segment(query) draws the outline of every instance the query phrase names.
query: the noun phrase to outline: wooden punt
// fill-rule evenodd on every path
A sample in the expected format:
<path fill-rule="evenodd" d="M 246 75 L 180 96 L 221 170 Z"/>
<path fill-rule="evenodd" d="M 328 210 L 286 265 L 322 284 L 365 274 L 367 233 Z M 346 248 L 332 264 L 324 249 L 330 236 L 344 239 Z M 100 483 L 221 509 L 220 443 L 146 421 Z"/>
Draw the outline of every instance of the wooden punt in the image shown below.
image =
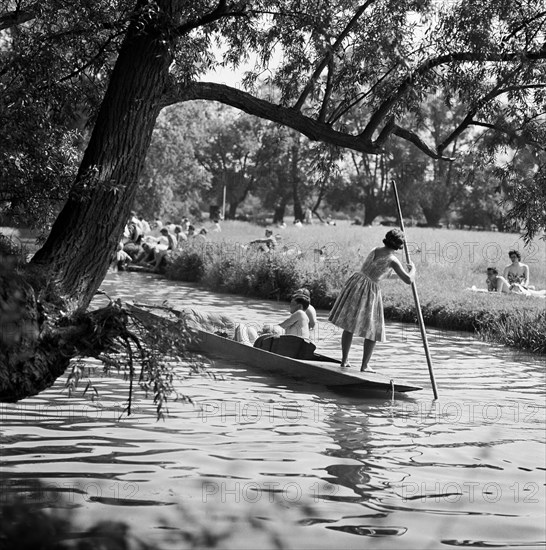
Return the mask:
<path fill-rule="evenodd" d="M 423 389 L 398 379 L 392 379 L 377 373 L 364 373 L 354 369 L 340 369 L 340 361 L 314 352 L 304 359 L 284 356 L 251 346 L 199 329 L 193 329 L 193 349 L 207 356 L 234 360 L 253 367 L 269 371 L 278 371 L 288 374 L 291 378 L 303 379 L 311 383 L 342 388 L 351 388 L 366 390 L 377 390 L 389 392 L 409 392 Z"/>

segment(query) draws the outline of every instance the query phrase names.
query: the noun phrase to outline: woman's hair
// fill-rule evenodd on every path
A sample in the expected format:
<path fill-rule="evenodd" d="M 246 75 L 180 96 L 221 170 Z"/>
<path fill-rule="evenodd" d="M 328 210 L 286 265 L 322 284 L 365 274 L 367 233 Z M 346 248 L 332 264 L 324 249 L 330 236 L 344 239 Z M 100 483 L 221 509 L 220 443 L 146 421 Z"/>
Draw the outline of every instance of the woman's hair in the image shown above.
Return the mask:
<path fill-rule="evenodd" d="M 397 229 L 393 229 L 386 233 L 384 240 L 383 238 L 383 243 L 385 246 L 394 250 L 398 250 L 402 248 L 405 241 L 404 235 L 401 230 Z"/>
<path fill-rule="evenodd" d="M 294 293 L 291 297 L 291 299 L 302 306 L 304 311 L 307 310 L 310 304 L 310 298 L 307 296 L 300 289 L 295 292 Z"/>
<path fill-rule="evenodd" d="M 510 257 L 513 255 L 515 255 L 520 262 L 521 258 L 521 254 L 519 251 L 515 250 L 511 250 L 508 252 L 508 256 Z"/>
<path fill-rule="evenodd" d="M 498 270 L 494 267 L 488 267 L 487 270 L 488 273 L 491 273 L 495 275 L 498 275 Z"/>
<path fill-rule="evenodd" d="M 293 292 L 292 298 L 293 297 L 297 297 L 299 295 L 309 300 L 310 302 L 310 291 L 306 288 L 300 288 Z"/>

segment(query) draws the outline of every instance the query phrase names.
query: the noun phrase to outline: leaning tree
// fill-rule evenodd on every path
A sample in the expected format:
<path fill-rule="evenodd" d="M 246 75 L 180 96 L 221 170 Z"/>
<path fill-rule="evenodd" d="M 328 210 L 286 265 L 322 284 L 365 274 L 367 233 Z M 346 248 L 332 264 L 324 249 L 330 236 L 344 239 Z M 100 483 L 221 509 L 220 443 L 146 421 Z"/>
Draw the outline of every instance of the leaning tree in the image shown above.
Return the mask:
<path fill-rule="evenodd" d="M 69 3 L 62 0 L 4 0 L 0 1 L 1 116 L 8 120 L 31 102 L 43 102 L 43 111 L 84 108 L 93 126 L 68 196 L 44 243 L 28 265 L 2 269 L 0 304 L 3 314 L 0 380 L 0 400 L 16 400 L 46 388 L 63 372 L 72 356 L 108 350 L 121 342 L 130 356 L 138 350 L 149 369 L 150 379 L 157 381 L 164 371 L 143 352 L 140 341 L 126 326 L 126 309 L 86 311 L 105 274 L 129 214 L 157 116 L 167 105 L 196 99 L 218 101 L 301 132 L 310 139 L 377 156 L 390 140 L 406 140 L 432 158 L 449 160 L 444 151 L 464 132 L 476 131 L 500 135 L 499 144 L 524 141 L 543 155 L 546 72 L 545 12 L 537 1 L 487 0 L 476 2 L 429 0 L 320 0 L 305 2 L 297 0 L 127 0 Z M 524 217 L 529 236 L 545 226 L 543 169 L 537 167 L 530 188 L 516 189 L 515 212 Z M 432 93 L 445 97 L 445 108 L 463 107 L 435 148 L 420 123 L 423 104 Z M 208 81 L 203 76 L 218 65 L 245 69 L 243 89 Z M 263 79 L 281 91 L 280 96 L 264 94 Z M 348 130 L 344 120 L 360 119 L 360 128 Z M 3 162 L 11 162 L 11 156 L 2 155 Z M 413 119 L 411 127 L 401 123 Z"/>

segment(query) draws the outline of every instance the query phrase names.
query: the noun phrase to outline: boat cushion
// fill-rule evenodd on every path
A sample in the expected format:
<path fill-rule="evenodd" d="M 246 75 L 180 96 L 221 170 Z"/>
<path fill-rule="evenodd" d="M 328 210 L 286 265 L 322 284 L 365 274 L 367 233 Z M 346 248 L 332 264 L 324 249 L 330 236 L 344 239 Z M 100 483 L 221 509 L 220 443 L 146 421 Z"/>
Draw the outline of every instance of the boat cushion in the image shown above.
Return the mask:
<path fill-rule="evenodd" d="M 288 357 L 298 359 L 313 359 L 316 348 L 315 344 L 308 340 L 294 335 L 262 335 L 254 342 L 254 347 L 262 349 L 269 352 Z"/>
<path fill-rule="evenodd" d="M 235 335 L 235 331 L 236 323 L 229 317 L 224 315 L 218 314 L 201 312 L 194 309 L 185 309 L 183 313 L 187 324 L 190 329 L 195 328 L 216 334 L 218 334 L 228 338 L 233 339 Z"/>

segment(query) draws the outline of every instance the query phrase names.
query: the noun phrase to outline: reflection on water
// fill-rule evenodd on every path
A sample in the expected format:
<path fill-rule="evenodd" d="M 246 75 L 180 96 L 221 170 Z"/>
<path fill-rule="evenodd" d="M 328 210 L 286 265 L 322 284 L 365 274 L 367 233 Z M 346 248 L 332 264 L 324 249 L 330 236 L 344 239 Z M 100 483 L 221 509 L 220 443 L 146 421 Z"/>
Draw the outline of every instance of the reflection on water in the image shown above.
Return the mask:
<path fill-rule="evenodd" d="M 165 533 L 252 516 L 295 548 L 437 548 L 443 546 L 544 547 L 545 531 L 544 361 L 474 340 L 467 334 L 428 331 L 440 398 L 434 402 L 418 330 L 408 325 L 388 324 L 388 344 L 378 345 L 374 360 L 375 369 L 425 387 L 423 391 L 398 398 L 365 398 L 353 393 L 338 393 L 314 384 L 291 380 L 238 364 L 215 360 L 210 368 L 219 376 L 217 380 L 196 376 L 184 383 L 183 392 L 192 398 L 194 405 L 172 402 L 169 406 L 170 417 L 157 423 L 153 403 L 140 395 L 133 416 L 119 420 L 128 388 L 122 377 L 100 377 L 100 367 L 89 360 L 86 371 L 100 398 L 91 401 L 90 395 L 69 398 L 61 380 L 43 394 L 14 405 L 2 405 L 2 494 L 14 492 L 41 479 L 52 493 L 28 496 L 51 508 L 59 505 L 61 494 L 76 511 L 83 527 L 97 518 L 123 519 L 148 538 L 164 541 Z M 253 324 L 284 319 L 287 305 L 214 294 L 190 286 L 139 274 L 110 274 L 102 288 L 112 296 L 159 304 L 166 300 L 178 307 L 199 307 L 209 312 L 222 312 Z M 339 334 L 326 320 L 326 312 L 319 312 L 319 326 L 315 336 L 321 350 L 339 355 Z M 234 548 L 271 547 L 271 542 L 254 535 L 240 535 Z M 361 343 L 355 339 L 352 361 L 358 364 Z M 180 507 L 194 515 L 182 522 Z"/>

